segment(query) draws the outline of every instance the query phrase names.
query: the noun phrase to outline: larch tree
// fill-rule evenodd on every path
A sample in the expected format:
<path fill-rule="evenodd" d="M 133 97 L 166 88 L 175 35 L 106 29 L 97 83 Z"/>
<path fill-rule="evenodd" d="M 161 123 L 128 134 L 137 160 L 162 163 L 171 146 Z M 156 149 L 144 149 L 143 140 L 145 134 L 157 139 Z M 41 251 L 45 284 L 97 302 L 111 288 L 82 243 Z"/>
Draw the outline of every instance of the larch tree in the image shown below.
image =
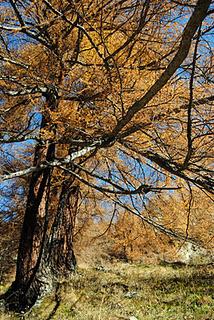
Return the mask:
<path fill-rule="evenodd" d="M 128 211 L 120 212 L 117 219 L 113 222 L 108 234 L 110 245 L 110 255 L 116 257 L 130 261 L 161 261 L 165 259 L 172 262 L 179 261 L 184 244 L 193 247 L 196 253 L 195 256 L 200 262 L 200 252 L 203 252 L 205 258 L 204 261 L 211 261 L 214 244 L 213 231 L 213 204 L 209 197 L 204 197 L 203 192 L 195 188 L 191 188 L 191 193 L 184 185 L 183 188 L 176 190 L 173 194 L 165 193 L 157 194 L 150 199 L 147 204 L 145 209 L 143 210 L 144 220 L 139 221 L 139 217 L 135 215 L 130 215 Z M 144 222 L 145 218 L 150 218 L 169 229 L 171 228 L 176 234 L 181 236 L 186 234 L 186 238 L 190 240 L 187 244 L 183 241 L 177 241 L 165 233 L 161 233 Z"/>
<path fill-rule="evenodd" d="M 9 0 L 0 2 L 1 13 L 0 22 L 0 112 L 1 152 L 4 156 L 0 178 L 2 184 L 7 183 L 7 188 L 23 180 L 28 185 L 22 229 L 19 246 L 15 280 L 3 298 L 10 310 L 23 311 L 33 306 L 38 299 L 52 290 L 60 277 L 68 277 L 76 266 L 72 237 L 81 189 L 96 190 L 102 195 L 104 209 L 109 210 L 119 206 L 137 215 L 144 221 L 160 231 L 175 237 L 186 238 L 151 218 L 144 217 L 141 210 L 146 198 L 157 192 L 170 192 L 179 187 L 179 179 L 184 180 L 190 188 L 194 185 L 206 194 L 213 192 L 213 181 L 211 177 L 211 137 L 212 131 L 211 108 L 214 98 L 212 90 L 212 65 L 213 59 L 211 34 L 213 29 L 211 17 L 213 10 L 212 0 L 185 1 L 129 0 L 39 0 L 35 1 L 21 0 Z"/>

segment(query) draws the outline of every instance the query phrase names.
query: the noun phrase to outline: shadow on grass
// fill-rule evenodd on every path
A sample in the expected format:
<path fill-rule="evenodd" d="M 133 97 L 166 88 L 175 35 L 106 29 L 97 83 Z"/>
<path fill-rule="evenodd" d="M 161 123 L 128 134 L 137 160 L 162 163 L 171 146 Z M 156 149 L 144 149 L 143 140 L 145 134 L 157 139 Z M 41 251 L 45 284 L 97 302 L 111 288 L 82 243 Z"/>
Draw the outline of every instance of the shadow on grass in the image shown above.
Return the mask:
<path fill-rule="evenodd" d="M 199 267 L 195 266 L 193 267 L 193 271 L 189 274 L 183 274 L 186 276 L 174 276 L 173 278 L 165 279 L 158 279 L 156 283 L 156 289 L 163 290 L 174 290 L 175 286 L 177 287 L 179 286 L 188 289 L 189 291 L 193 290 L 200 294 L 206 293 L 207 294 L 214 294 L 214 282 L 213 269 L 213 265 L 208 266 L 204 267 L 199 266 Z M 183 270 L 185 270 L 184 267 Z"/>
<path fill-rule="evenodd" d="M 55 294 L 55 305 L 53 309 L 46 319 L 47 320 L 51 320 L 53 318 L 61 304 L 62 299 L 61 296 L 61 290 L 60 285 L 58 282 L 56 287 Z"/>

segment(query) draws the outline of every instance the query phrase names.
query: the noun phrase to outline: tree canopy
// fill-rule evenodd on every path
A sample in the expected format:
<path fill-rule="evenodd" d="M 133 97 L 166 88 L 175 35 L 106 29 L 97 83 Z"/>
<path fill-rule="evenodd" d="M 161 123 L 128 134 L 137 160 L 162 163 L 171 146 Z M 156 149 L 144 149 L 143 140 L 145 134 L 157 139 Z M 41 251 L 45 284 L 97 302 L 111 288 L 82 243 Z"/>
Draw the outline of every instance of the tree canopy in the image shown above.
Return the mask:
<path fill-rule="evenodd" d="M 161 232 L 180 239 L 188 239 L 188 234 L 181 233 L 154 215 L 145 215 L 143 210 L 154 196 L 164 192 L 170 195 L 181 189 L 189 192 L 191 205 L 192 188 L 200 189 L 210 201 L 213 191 L 212 164 L 213 131 L 212 108 L 214 99 L 213 90 L 213 27 L 211 18 L 214 8 L 211 0 L 186 1 L 126 0 L 65 0 L 40 0 L 34 1 L 11 0 L 1 1 L 0 34 L 0 152 L 1 170 L 0 175 L 2 198 L 8 197 L 9 212 L 16 202 L 15 196 L 24 198 L 26 205 L 18 258 L 18 274 L 22 280 L 22 290 L 26 293 L 26 280 L 29 287 L 35 274 L 31 271 L 41 264 L 41 256 L 45 254 L 44 265 L 50 265 L 46 258 L 55 257 L 52 266 L 60 261 L 60 271 L 67 262 L 56 256 L 56 250 L 51 254 L 56 239 L 61 241 L 61 252 L 70 252 L 72 262 L 72 234 L 77 207 L 89 203 L 100 203 L 102 208 L 113 213 L 119 208 L 132 213 Z M 18 305 L 20 309 L 32 305 L 35 301 L 35 297 Z M 2 224 L 5 220 L 6 207 L 2 199 Z M 21 284 L 16 281 L 16 289 Z M 29 248 L 25 244 L 29 239 Z"/>

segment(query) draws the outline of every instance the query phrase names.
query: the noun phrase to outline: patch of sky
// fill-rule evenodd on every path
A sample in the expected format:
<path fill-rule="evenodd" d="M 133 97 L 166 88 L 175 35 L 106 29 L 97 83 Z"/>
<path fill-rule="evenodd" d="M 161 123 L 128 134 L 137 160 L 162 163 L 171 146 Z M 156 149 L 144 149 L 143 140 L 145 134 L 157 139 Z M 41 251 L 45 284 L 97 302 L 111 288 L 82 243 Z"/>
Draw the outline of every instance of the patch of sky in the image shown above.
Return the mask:
<path fill-rule="evenodd" d="M 16 181 L 8 180 L 10 181 L 5 181 L 0 184 L 0 220 L 5 222 L 9 221 L 17 216 L 16 208 L 17 200 L 18 199 L 23 203 L 25 195 L 25 191 L 24 187 L 20 185 L 16 185 Z"/>
<path fill-rule="evenodd" d="M 15 50 L 20 49 L 27 43 L 35 43 L 35 44 L 39 41 L 37 41 L 23 32 L 16 32 L 14 35 L 14 30 L 3 30 L 2 32 L 7 43 L 7 46 L 9 50 Z M 26 26 L 30 27 L 37 23 L 32 16 L 24 14 L 24 11 L 25 13 L 27 7 L 31 5 L 31 1 L 25 1 L 25 5 L 24 6 L 21 2 L 17 2 L 16 5 L 24 21 Z M 20 24 L 18 20 L 11 20 L 11 16 L 9 13 L 8 17 L 4 15 L 4 21 L 3 25 L 6 27 L 10 28 L 19 28 Z M 11 8 L 11 3 L 8 1 L 2 1 L 0 4 L 0 10 L 2 10 L 6 9 L 5 12 Z M 30 31 L 33 31 L 34 33 L 33 29 Z"/>
<path fill-rule="evenodd" d="M 145 184 L 153 187 L 160 186 L 160 182 L 163 187 L 165 183 L 165 175 L 149 160 L 145 160 L 145 163 L 142 163 L 139 159 L 132 156 L 128 155 L 120 149 L 118 152 L 118 158 L 120 162 L 118 166 L 113 160 L 110 164 L 108 161 L 108 166 L 104 170 L 102 162 L 102 168 L 97 168 L 96 173 L 105 178 L 110 179 L 112 183 L 114 183 L 127 190 L 132 191 L 134 190 L 142 184 Z M 139 194 L 126 195 L 120 194 L 115 195 L 114 199 L 117 204 L 117 209 L 120 212 L 126 210 L 125 207 L 130 207 L 136 214 L 140 214 L 144 211 L 150 200 L 157 194 L 153 192 L 146 193 L 143 192 Z M 110 220 L 115 211 L 115 203 L 110 200 L 104 196 L 99 205 L 103 208 L 106 213 L 104 217 L 106 221 Z M 111 185 L 97 178 L 96 184 L 101 187 L 105 187 L 111 189 Z M 99 212 L 96 219 L 96 214 L 94 216 L 94 220 L 99 219 Z M 122 164 L 123 170 L 120 170 L 120 166 Z M 169 193 L 172 191 L 164 191 Z M 115 215 L 116 220 L 117 215 Z"/>
<path fill-rule="evenodd" d="M 139 186 L 143 184 L 155 187 L 157 184 L 157 182 L 163 182 L 164 185 L 165 175 L 159 171 L 152 165 L 151 161 L 145 159 L 144 163 L 139 159 L 137 157 L 131 156 L 127 154 L 122 150 L 118 150 L 117 154 L 119 163 L 113 162 L 108 161 L 108 166 L 104 167 L 102 162 L 102 168 L 97 167 L 94 173 L 98 174 L 101 178 L 101 179 L 96 179 L 96 184 L 101 187 L 111 188 L 111 184 L 107 182 L 102 180 L 102 176 L 103 177 L 113 183 L 125 189 L 125 190 L 132 191 L 139 187 Z M 125 196 L 122 197 L 125 198 Z"/>

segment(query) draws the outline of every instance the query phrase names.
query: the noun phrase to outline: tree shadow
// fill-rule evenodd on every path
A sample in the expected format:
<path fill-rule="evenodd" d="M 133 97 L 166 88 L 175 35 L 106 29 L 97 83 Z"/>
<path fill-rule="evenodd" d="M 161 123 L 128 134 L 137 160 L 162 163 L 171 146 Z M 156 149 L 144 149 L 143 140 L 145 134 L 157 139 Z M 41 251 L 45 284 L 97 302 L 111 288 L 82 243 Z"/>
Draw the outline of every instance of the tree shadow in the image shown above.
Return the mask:
<path fill-rule="evenodd" d="M 61 304 L 62 299 L 61 294 L 61 290 L 60 285 L 58 282 L 56 288 L 55 293 L 55 297 L 54 302 L 55 300 L 55 305 L 53 309 L 46 319 L 44 320 L 51 320 L 56 313 Z"/>

